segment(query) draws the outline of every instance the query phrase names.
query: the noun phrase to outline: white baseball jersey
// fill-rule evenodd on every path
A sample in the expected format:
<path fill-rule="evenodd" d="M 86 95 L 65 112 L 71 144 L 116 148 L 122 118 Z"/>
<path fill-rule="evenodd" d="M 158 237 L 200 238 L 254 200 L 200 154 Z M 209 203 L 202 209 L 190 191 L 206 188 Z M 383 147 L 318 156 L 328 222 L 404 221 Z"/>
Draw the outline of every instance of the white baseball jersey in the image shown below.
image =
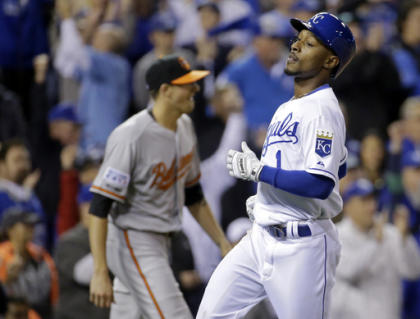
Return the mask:
<path fill-rule="evenodd" d="M 254 305 L 267 296 L 270 300 L 278 318 L 297 319 L 305 318 L 310 319 L 328 318 L 330 294 L 334 279 L 340 248 L 334 224 L 329 218 L 341 211 L 342 201 L 338 193 L 338 172 L 340 164 L 346 160 L 344 119 L 332 89 L 325 85 L 301 98 L 290 100 L 279 107 L 272 119 L 263 148 L 261 161 L 265 165 L 286 170 L 305 171 L 312 174 L 319 174 L 332 179 L 335 183 L 334 190 L 326 200 L 322 200 L 294 195 L 262 182 L 258 184 L 256 203 L 253 210 L 255 221 L 250 231 L 229 253 L 216 268 L 207 286 L 196 319 L 225 318 L 241 318 Z M 287 231 L 275 236 L 267 226 L 284 222 Z M 297 227 L 305 225 L 310 228 L 310 236 L 300 236 Z"/>
<path fill-rule="evenodd" d="M 111 210 L 111 214 L 114 224 L 123 229 L 129 229 L 151 231 L 162 233 L 181 230 L 181 212 L 184 204 L 185 194 L 185 187 L 191 186 L 198 182 L 200 175 L 199 161 L 196 137 L 191 120 L 187 115 L 182 115 L 177 121 L 177 128 L 176 132 L 167 129 L 158 124 L 146 109 L 133 116 L 114 130 L 107 141 L 104 161 L 92 186 L 91 191 L 110 198 L 116 201 Z"/>
<path fill-rule="evenodd" d="M 307 95 L 297 99 L 292 99 L 280 106 L 275 113 L 270 124 L 262 151 L 261 162 L 266 165 L 287 170 L 302 170 L 312 174 L 319 174 L 332 179 L 335 183 L 335 187 L 327 199 L 323 200 L 295 195 L 262 182 L 258 183 L 257 197 L 254 212 L 256 222 L 261 225 L 269 225 L 294 220 L 303 220 L 335 217 L 342 209 L 342 200 L 339 194 L 339 179 L 338 174 L 339 166 L 345 162 L 347 155 L 347 151 L 345 147 L 345 122 L 333 90 L 327 85 L 323 85 Z M 293 183 L 293 179 L 288 182 Z"/>

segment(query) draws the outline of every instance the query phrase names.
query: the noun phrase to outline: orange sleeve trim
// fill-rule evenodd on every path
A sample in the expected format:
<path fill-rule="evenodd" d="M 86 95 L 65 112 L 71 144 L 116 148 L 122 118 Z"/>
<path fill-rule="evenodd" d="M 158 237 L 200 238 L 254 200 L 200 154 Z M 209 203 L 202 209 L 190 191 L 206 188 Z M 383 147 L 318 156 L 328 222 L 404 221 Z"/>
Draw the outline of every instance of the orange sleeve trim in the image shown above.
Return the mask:
<path fill-rule="evenodd" d="M 144 274 L 141 269 L 139 264 L 136 258 L 133 250 L 129 240 L 127 230 L 124 230 L 124 235 L 128 249 L 129 249 L 131 256 L 134 262 L 139 274 L 143 281 L 144 282 L 149 294 L 151 297 L 153 302 L 156 307 L 158 312 L 161 319 L 165 319 L 165 318 L 150 287 L 150 286 Z"/>
<path fill-rule="evenodd" d="M 185 186 L 188 187 L 193 185 L 197 183 L 199 180 L 201 176 L 201 173 L 199 173 L 197 177 L 192 180 L 193 181 L 186 182 Z"/>
<path fill-rule="evenodd" d="M 93 185 L 92 187 L 91 185 L 91 188 L 96 189 L 102 192 L 109 194 L 122 200 L 125 200 L 125 196 L 122 196 L 107 190 L 97 186 Z"/>

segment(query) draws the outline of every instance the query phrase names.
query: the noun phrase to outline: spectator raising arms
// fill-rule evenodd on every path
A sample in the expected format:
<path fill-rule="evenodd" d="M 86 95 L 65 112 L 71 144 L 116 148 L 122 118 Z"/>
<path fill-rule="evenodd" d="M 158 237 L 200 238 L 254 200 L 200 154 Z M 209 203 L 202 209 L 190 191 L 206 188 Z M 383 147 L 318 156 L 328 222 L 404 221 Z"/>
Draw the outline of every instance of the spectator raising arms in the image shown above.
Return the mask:
<path fill-rule="evenodd" d="M 108 1 L 96 2 L 87 19 L 87 25 L 82 34 L 78 31 L 74 18 L 66 17 L 61 23 L 61 37 L 54 66 L 64 76 L 73 76 L 81 82 L 80 96 L 78 102 L 78 112 L 83 125 L 80 143 L 81 148 L 87 151 L 94 148 L 105 148 L 106 140 L 111 131 L 127 117 L 130 90 L 129 79 L 129 64 L 120 54 L 124 45 L 124 33 L 122 28 L 112 23 L 105 23 L 104 17 Z"/>

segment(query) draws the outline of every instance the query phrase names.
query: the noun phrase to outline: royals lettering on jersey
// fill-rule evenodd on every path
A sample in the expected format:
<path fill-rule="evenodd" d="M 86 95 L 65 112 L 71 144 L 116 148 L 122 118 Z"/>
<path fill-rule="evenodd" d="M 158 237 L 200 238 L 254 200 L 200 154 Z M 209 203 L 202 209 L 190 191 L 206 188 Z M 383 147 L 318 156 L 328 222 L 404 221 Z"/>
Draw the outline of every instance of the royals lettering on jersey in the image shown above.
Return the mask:
<path fill-rule="evenodd" d="M 276 188 L 269 184 L 259 182 L 258 187 L 256 205 L 254 210 L 257 223 L 265 225 L 292 220 L 303 220 L 317 218 L 331 218 L 340 212 L 342 208 L 342 203 L 338 190 L 338 173 L 339 167 L 345 160 L 346 149 L 344 145 L 345 137 L 345 127 L 344 118 L 332 89 L 326 85 L 299 99 L 293 99 L 281 105 L 276 111 L 270 124 L 262 151 L 261 161 L 265 165 L 285 170 L 305 171 L 311 174 L 322 175 L 333 180 L 335 184 L 334 189 L 328 198 L 323 200 L 295 195 L 286 191 Z"/>
<path fill-rule="evenodd" d="M 282 120 L 271 123 L 268 129 L 266 139 L 262 149 L 262 155 L 265 156 L 267 152 L 268 147 L 274 144 L 281 143 L 291 143 L 296 144 L 299 140 L 296 133 L 299 123 L 299 122 L 293 120 L 293 113 L 291 112 Z"/>

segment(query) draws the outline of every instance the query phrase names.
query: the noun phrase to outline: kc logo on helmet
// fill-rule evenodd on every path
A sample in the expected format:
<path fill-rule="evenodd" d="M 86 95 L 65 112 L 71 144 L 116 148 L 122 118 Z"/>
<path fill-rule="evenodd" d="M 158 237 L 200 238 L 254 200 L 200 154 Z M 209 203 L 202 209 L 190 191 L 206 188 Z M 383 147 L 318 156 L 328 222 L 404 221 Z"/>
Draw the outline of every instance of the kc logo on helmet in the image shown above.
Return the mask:
<path fill-rule="evenodd" d="M 312 23 L 317 24 L 320 20 L 324 19 L 324 15 L 320 13 L 320 14 L 315 15 L 312 19 Z"/>
<path fill-rule="evenodd" d="M 325 157 L 331 154 L 333 134 L 326 131 L 317 131 L 317 137 L 315 147 L 315 153 L 322 157 Z"/>

